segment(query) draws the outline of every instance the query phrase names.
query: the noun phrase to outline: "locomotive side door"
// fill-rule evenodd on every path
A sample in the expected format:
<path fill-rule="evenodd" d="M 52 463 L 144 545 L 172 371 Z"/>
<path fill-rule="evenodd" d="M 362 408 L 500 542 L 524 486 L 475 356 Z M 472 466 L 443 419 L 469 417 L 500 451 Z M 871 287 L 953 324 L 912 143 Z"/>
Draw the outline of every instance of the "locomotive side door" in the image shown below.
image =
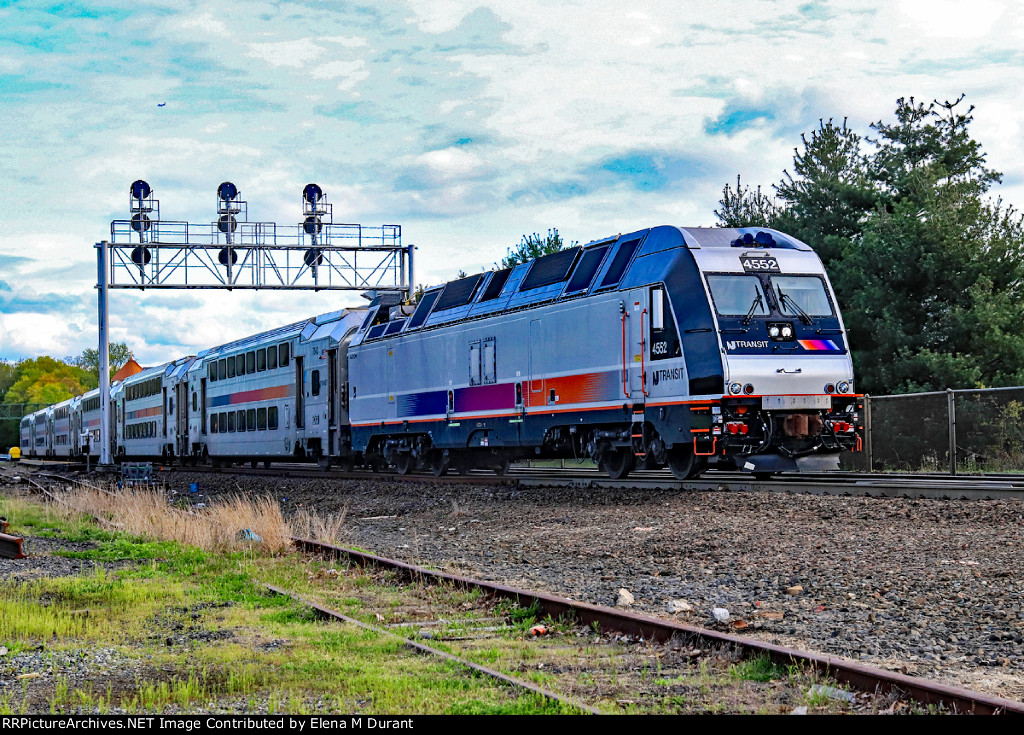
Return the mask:
<path fill-rule="evenodd" d="M 646 369 L 647 357 L 644 353 L 647 347 L 645 335 L 650 319 L 646 304 L 646 292 L 643 288 L 629 291 L 626 303 L 626 315 L 624 369 L 628 374 L 628 387 L 629 397 L 642 402 L 646 392 Z"/>
<path fill-rule="evenodd" d="M 540 362 L 541 357 L 544 353 L 543 331 L 542 322 L 539 318 L 530 321 L 529 334 L 529 386 L 527 405 L 532 406 L 545 405 L 548 401 L 544 393 L 545 385 L 544 374 Z"/>

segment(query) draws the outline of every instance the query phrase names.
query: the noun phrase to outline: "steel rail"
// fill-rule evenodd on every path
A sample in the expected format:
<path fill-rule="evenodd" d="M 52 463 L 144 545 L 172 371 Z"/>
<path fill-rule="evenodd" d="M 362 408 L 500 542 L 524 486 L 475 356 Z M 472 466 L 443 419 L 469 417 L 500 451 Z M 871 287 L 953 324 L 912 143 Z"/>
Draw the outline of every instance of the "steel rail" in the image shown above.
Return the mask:
<path fill-rule="evenodd" d="M 15 559 L 27 558 L 22 549 L 23 538 L 4 533 L 0 533 L 0 557 Z"/>
<path fill-rule="evenodd" d="M 404 562 L 306 539 L 292 538 L 293 544 L 304 552 L 324 554 L 347 559 L 364 566 L 377 566 L 400 572 L 412 579 L 448 584 L 465 589 L 474 589 L 499 598 L 509 599 L 526 606 L 537 605 L 541 615 L 570 616 L 582 624 L 597 624 L 601 627 L 662 642 L 676 636 L 696 641 L 735 645 L 750 654 L 766 655 L 779 664 L 801 663 L 860 690 L 870 692 L 900 692 L 921 703 L 941 705 L 960 713 L 987 714 L 1024 714 L 1024 703 L 950 686 L 933 680 L 923 679 L 847 661 L 833 656 L 812 653 L 697 627 L 568 599 L 541 592 L 522 590 L 498 584 L 426 569 Z"/>
<path fill-rule="evenodd" d="M 523 689 L 552 701 L 556 701 L 589 714 L 601 714 L 599 711 L 584 704 L 541 687 L 489 668 L 466 660 L 451 654 L 404 637 L 386 629 L 368 624 L 290 592 L 266 583 L 265 588 L 278 595 L 286 596 L 311 608 L 322 618 L 331 618 L 353 624 L 364 629 L 383 635 L 397 638 L 407 646 L 419 652 L 437 656 L 515 687 Z"/>
<path fill-rule="evenodd" d="M 397 482 L 440 482 L 465 485 L 515 485 L 521 487 L 564 487 L 672 491 L 688 490 L 699 491 L 801 493 L 820 495 L 903 498 L 987 500 L 1024 499 L 1024 477 L 1004 474 L 966 477 L 945 475 L 886 475 L 846 473 L 780 476 L 763 480 L 739 472 L 717 472 L 692 480 L 678 481 L 665 471 L 640 471 L 623 480 L 611 480 L 595 469 L 515 468 L 501 477 L 483 470 L 462 475 L 448 474 L 440 478 L 428 473 L 399 474 L 389 471 L 382 472 L 325 470 L 312 465 L 289 464 L 268 468 L 163 465 L 158 468 L 164 472 L 186 472 L 336 480 L 377 478 Z"/>

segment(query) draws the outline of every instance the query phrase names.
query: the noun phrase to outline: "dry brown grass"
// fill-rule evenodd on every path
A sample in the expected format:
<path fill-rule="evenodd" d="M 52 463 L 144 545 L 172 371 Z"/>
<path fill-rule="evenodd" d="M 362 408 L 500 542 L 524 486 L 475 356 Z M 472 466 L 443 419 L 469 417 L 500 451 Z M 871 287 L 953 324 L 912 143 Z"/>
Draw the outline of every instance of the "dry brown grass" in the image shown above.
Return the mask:
<path fill-rule="evenodd" d="M 290 523 L 295 535 L 299 537 L 336 545 L 343 541 L 343 530 L 349 507 L 347 503 L 340 512 L 324 516 L 302 509 L 294 516 Z"/>
<path fill-rule="evenodd" d="M 113 527 L 148 539 L 171 540 L 212 552 L 221 552 L 256 546 L 274 555 L 290 547 L 290 537 L 294 535 L 277 502 L 269 497 L 251 499 L 238 496 L 215 502 L 205 508 L 185 509 L 171 505 L 167 495 L 159 490 L 106 490 L 87 488 L 71 488 L 57 494 L 68 512 L 78 512 L 94 516 Z M 326 527 L 331 524 L 312 517 L 305 524 L 319 523 Z M 246 530 L 260 538 L 256 542 Z"/>

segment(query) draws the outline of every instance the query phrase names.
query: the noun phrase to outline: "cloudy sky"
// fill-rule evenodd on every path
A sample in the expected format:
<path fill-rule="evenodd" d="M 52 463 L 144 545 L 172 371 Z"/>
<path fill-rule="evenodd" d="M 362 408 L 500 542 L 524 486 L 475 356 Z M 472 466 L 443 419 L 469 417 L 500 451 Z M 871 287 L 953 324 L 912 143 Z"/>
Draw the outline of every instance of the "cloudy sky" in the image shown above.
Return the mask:
<path fill-rule="evenodd" d="M 812 130 L 820 117 L 849 118 L 851 126 L 865 134 L 871 121 L 890 119 L 898 96 L 945 100 L 964 94 L 976 108 L 973 132 L 1005 179 L 995 193 L 1024 206 L 1024 162 L 1018 145 L 1024 133 L 1024 15 L 1019 0 L 855 0 L 850 2 L 726 1 L 547 2 L 517 1 L 247 2 L 43 2 L 0 0 L 0 359 L 74 355 L 96 343 L 95 242 L 108 236 L 111 220 L 127 218 L 129 185 L 140 177 L 152 184 L 164 218 L 206 223 L 214 219 L 216 185 L 227 179 L 239 185 L 251 220 L 298 223 L 302 185 L 317 181 L 333 204 L 335 221 L 402 225 L 404 242 L 417 245 L 416 282 L 431 284 L 494 265 L 523 234 L 555 227 L 568 239 L 587 240 L 656 224 L 711 225 L 723 185 L 742 173 L 747 183 L 771 185 L 790 162 L 801 132 Z M 118 291 L 111 298 L 112 339 L 127 341 L 144 364 L 152 364 L 303 317 L 365 302 L 353 293 L 315 294 Z"/>

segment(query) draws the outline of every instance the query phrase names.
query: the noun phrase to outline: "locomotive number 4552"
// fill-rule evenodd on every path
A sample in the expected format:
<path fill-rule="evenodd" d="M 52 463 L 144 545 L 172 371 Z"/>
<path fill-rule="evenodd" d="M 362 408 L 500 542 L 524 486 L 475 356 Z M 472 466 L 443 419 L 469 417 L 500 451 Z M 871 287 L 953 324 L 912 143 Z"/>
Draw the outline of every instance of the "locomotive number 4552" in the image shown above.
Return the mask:
<path fill-rule="evenodd" d="M 740 260 L 745 272 L 780 272 L 780 268 L 777 261 L 774 257 L 764 257 L 758 258 L 742 257 Z"/>

